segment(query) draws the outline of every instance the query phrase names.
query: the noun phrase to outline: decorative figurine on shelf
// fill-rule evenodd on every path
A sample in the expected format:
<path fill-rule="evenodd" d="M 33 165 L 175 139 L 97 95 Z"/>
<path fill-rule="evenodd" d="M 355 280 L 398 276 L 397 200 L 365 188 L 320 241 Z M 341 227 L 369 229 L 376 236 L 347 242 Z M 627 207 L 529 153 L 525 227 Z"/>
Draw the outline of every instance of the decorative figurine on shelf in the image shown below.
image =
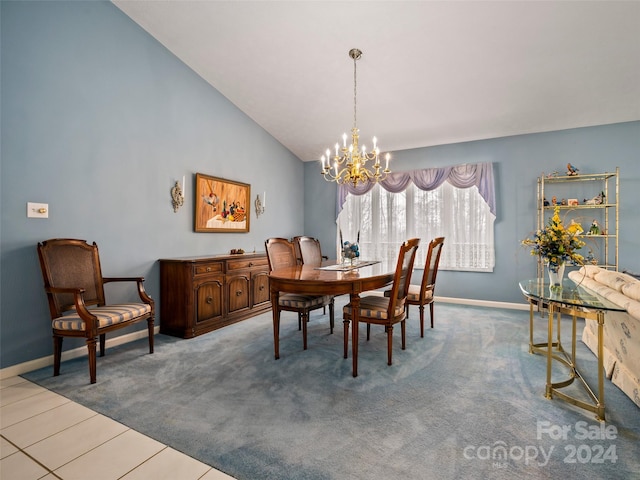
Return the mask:
<path fill-rule="evenodd" d="M 585 258 L 585 263 L 588 263 L 592 265 L 597 265 L 598 261 L 595 257 L 592 251 L 590 250 L 588 254 Z"/>
<path fill-rule="evenodd" d="M 567 176 L 575 176 L 579 174 L 577 173 L 579 170 L 579 169 L 575 167 L 570 163 L 568 163 L 567 166 Z"/>
<path fill-rule="evenodd" d="M 599 235 L 601 234 L 601 230 L 597 221 L 594 219 L 587 233 L 589 235 Z"/>
<path fill-rule="evenodd" d="M 549 206 L 550 204 L 548 200 L 547 201 L 546 196 L 543 200 L 543 205 L 545 206 Z"/>
<path fill-rule="evenodd" d="M 576 231 L 578 235 L 583 233 L 583 230 L 581 224 L 575 221 L 575 219 L 571 219 L 570 223 L 570 227 L 569 227 L 572 231 Z"/>
<path fill-rule="evenodd" d="M 561 205 L 566 206 L 567 206 L 567 199 L 563 198 L 562 200 L 561 198 Z"/>
<path fill-rule="evenodd" d="M 584 199 L 584 204 L 587 205 L 599 205 L 603 204 L 606 197 L 603 191 L 601 191 L 601 193 L 594 197 L 590 199 Z"/>
<path fill-rule="evenodd" d="M 557 197 L 555 196 L 553 196 L 551 202 L 552 205 L 555 206 L 557 205 Z"/>

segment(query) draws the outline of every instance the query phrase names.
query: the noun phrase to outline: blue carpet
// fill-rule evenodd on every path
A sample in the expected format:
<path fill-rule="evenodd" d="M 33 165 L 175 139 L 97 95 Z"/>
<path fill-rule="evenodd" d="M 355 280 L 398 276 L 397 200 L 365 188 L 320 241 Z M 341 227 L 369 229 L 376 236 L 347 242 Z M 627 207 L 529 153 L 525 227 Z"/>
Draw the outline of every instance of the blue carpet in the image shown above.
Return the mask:
<path fill-rule="evenodd" d="M 347 297 L 337 298 L 335 334 L 329 335 L 328 318 L 316 312 L 310 317 L 308 350 L 304 352 L 295 314 L 282 313 L 280 359 L 274 361 L 271 312 L 188 341 L 158 334 L 155 354 L 147 354 L 146 339 L 110 349 L 98 362 L 97 384 L 89 385 L 86 357 L 62 363 L 61 376 L 53 378 L 51 366 L 23 376 L 241 480 L 268 479 L 327 479 L 380 480 L 560 478 L 564 479 L 640 479 L 640 410 L 617 388 L 606 381 L 607 423 L 598 423 L 592 414 L 561 401 L 544 399 L 546 359 L 528 352 L 528 312 L 442 304 L 436 304 L 436 324 L 420 339 L 416 309 L 412 308 L 407 327 L 407 350 L 400 350 L 399 327 L 394 333 L 394 365 L 386 366 L 386 336 L 381 327 L 373 327 L 369 343 L 361 327 L 359 377 L 351 376 L 351 359 L 342 359 L 341 307 Z M 578 343 L 579 364 L 592 385 L 597 385 L 596 359 L 583 343 Z M 541 342 L 547 319 L 536 317 Z M 559 366 L 554 373 L 554 382 L 567 375 Z M 564 336 L 567 347 L 570 329 Z"/>

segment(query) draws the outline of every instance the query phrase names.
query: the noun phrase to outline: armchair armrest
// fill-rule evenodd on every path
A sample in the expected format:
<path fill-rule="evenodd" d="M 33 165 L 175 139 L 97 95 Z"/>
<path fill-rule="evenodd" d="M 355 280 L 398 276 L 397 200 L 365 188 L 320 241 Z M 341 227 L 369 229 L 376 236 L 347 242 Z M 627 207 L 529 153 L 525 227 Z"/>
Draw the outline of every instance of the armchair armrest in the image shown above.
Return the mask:
<path fill-rule="evenodd" d="M 69 293 L 73 294 L 76 313 L 80 316 L 85 323 L 87 332 L 91 332 L 91 335 L 97 335 L 97 319 L 87 308 L 84 299 L 85 288 L 67 287 L 45 287 L 46 292 L 54 294 L 60 294 Z"/>
<path fill-rule="evenodd" d="M 139 296 L 142 302 L 151 305 L 153 312 L 154 308 L 154 302 L 152 298 L 146 293 L 144 286 L 145 277 L 102 277 L 103 283 L 118 282 L 136 282 Z"/>

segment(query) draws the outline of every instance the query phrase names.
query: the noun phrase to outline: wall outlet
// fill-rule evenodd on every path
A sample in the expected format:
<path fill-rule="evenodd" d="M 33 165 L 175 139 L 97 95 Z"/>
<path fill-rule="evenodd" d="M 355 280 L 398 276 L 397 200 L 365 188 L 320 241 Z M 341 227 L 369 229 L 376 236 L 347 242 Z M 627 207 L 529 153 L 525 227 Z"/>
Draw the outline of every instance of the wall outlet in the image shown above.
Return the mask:
<path fill-rule="evenodd" d="M 49 208 L 48 204 L 44 203 L 39 203 L 27 202 L 27 218 L 49 218 Z"/>

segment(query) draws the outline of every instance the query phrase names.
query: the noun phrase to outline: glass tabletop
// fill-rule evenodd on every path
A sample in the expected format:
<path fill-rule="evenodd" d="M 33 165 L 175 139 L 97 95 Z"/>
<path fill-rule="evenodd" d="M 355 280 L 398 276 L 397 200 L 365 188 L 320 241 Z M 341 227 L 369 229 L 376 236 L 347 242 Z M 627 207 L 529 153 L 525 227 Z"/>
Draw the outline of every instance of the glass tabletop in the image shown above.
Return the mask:
<path fill-rule="evenodd" d="M 557 289 L 551 290 L 549 281 L 544 281 L 541 279 L 532 279 L 519 282 L 520 289 L 526 297 L 533 298 L 544 301 L 550 301 L 580 307 L 598 310 L 625 311 L 623 307 L 619 306 L 593 291 L 577 284 L 569 279 L 564 279 L 562 283 L 562 289 Z"/>

